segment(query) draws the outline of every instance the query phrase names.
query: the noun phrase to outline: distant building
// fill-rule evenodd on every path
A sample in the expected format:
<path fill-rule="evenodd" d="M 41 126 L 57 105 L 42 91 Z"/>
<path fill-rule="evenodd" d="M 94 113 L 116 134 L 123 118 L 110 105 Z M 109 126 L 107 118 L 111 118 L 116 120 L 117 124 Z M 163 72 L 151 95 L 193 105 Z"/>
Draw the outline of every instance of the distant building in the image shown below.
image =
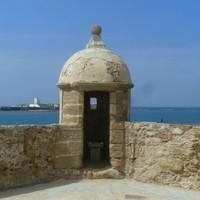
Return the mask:
<path fill-rule="evenodd" d="M 39 99 L 35 97 L 33 101 L 33 103 L 27 104 L 16 105 L 6 106 L 0 107 L 0 111 L 11 111 L 16 110 L 14 111 L 27 110 L 25 111 L 32 110 L 59 110 L 59 104 L 52 104 L 54 103 L 48 104 L 40 103 L 40 100 Z"/>
<path fill-rule="evenodd" d="M 41 107 L 40 100 L 39 99 L 35 97 L 34 99 L 34 103 L 33 104 L 29 104 L 29 106 L 27 107 L 34 108 L 40 108 Z"/>
<path fill-rule="evenodd" d="M 40 104 L 40 100 L 36 97 L 34 99 L 34 104 Z"/>

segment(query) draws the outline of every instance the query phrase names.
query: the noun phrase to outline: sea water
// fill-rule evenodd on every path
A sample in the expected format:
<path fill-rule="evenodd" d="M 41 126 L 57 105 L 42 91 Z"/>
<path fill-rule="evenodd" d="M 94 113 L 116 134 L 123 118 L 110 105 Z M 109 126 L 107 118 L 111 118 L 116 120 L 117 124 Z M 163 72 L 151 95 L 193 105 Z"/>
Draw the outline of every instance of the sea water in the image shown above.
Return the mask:
<path fill-rule="evenodd" d="M 14 125 L 33 124 L 47 124 L 58 123 L 59 119 L 59 112 L 57 111 L 0 111 L 0 125 Z"/>
<path fill-rule="evenodd" d="M 137 108 L 132 108 L 131 117 L 131 121 L 143 121 L 158 122 L 180 124 L 200 124 L 200 108 L 153 108 L 135 107 Z"/>
<path fill-rule="evenodd" d="M 160 122 L 167 123 L 196 124 L 200 124 L 200 108 L 158 108 L 136 107 L 131 109 L 131 121 L 139 121 Z M 59 112 L 57 111 L 0 111 L 0 125 L 13 125 L 34 124 L 50 124 L 55 123 L 55 124 L 59 122 Z"/>

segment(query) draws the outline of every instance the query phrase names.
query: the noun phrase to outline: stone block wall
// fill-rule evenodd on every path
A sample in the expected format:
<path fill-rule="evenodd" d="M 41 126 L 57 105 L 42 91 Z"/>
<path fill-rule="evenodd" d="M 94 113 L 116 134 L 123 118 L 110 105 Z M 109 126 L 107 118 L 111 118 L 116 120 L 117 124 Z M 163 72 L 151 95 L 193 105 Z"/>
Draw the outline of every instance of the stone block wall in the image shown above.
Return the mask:
<path fill-rule="evenodd" d="M 122 121 L 128 121 L 130 116 L 130 107 L 129 109 L 130 103 L 129 104 L 130 98 L 130 91 L 128 90 L 118 90 L 120 91 L 115 91 L 110 93 L 110 120 L 113 121 L 119 122 Z"/>
<path fill-rule="evenodd" d="M 153 123 L 143 123 L 123 122 L 112 120 L 110 123 L 110 161 L 113 168 L 117 169 L 129 178 L 133 178 L 140 181 L 164 184 L 200 190 L 200 126 L 186 125 L 176 125 Z M 18 186 L 62 178 L 69 178 L 94 177 L 96 176 L 90 172 L 88 177 L 87 169 L 81 169 L 83 166 L 82 162 L 83 154 L 83 131 L 81 127 L 62 125 L 30 126 L 0 126 L 0 189 L 5 188 Z"/>
<path fill-rule="evenodd" d="M 71 126 L 82 127 L 83 121 L 83 113 L 84 97 L 84 93 L 80 91 L 70 90 L 71 91 L 65 90 L 61 90 L 60 93 L 61 104 L 60 107 L 61 107 L 60 112 L 60 124 L 66 124 L 69 126 Z"/>
<path fill-rule="evenodd" d="M 111 92 L 110 95 L 110 136 L 109 140 L 110 146 L 110 162 L 111 166 L 121 171 L 123 171 L 124 165 L 125 152 L 125 148 L 124 143 L 125 145 L 124 137 L 125 139 L 125 134 L 124 121 L 128 120 L 129 118 L 128 114 L 129 109 L 128 105 L 129 105 L 128 99 L 129 101 L 129 91 L 124 91 L 120 91 Z"/>
<path fill-rule="evenodd" d="M 157 183 L 183 187 L 193 189 L 200 189 L 200 126 L 184 125 L 176 125 L 153 123 L 139 123 L 125 122 L 125 171 L 126 175 L 140 181 Z"/>
<path fill-rule="evenodd" d="M 123 122 L 129 120 L 130 90 L 119 90 L 110 92 L 109 105 L 110 111 L 110 141 L 109 150 L 110 162 L 111 166 L 121 171 L 124 167 L 124 154 L 125 150 L 124 141 L 124 123 Z M 71 126 L 83 129 L 84 107 L 84 91 L 68 90 L 64 90 L 60 90 L 61 108 L 60 111 L 60 124 Z M 82 135 L 84 134 L 82 130 Z"/>
<path fill-rule="evenodd" d="M 79 128 L 70 127 L 70 126 L 49 125 L 47 126 L 0 126 L 0 188 L 14 187 L 16 186 L 51 180 L 61 177 L 76 177 L 75 173 L 79 173 L 79 169 L 82 165 L 82 157 L 83 147 L 82 130 Z"/>

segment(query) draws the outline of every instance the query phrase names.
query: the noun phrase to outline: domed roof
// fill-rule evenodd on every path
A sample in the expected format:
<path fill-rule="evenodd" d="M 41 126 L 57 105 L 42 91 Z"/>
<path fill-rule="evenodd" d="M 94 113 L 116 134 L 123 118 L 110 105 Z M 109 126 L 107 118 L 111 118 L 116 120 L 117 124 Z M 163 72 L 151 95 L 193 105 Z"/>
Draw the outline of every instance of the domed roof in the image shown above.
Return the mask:
<path fill-rule="evenodd" d="M 101 31 L 101 27 L 97 25 L 94 25 L 91 30 L 92 36 L 85 49 L 79 51 L 73 55 L 67 60 L 62 69 L 58 83 L 58 87 L 62 87 L 66 86 L 71 87 L 81 85 L 89 85 L 87 84 L 102 85 L 125 85 L 130 88 L 132 84 L 128 68 L 124 61 L 118 56 L 111 51 L 105 48 L 105 46 L 100 36 Z"/>

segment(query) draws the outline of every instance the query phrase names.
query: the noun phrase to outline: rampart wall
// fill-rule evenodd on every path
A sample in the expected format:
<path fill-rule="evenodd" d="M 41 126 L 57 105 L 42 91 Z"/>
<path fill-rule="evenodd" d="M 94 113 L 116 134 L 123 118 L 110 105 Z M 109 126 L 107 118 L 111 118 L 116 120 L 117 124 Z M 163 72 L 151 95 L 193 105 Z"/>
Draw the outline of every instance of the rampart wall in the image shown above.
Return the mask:
<path fill-rule="evenodd" d="M 125 135 L 126 141 L 125 148 L 126 162 L 125 171 L 128 176 L 140 181 L 164 184 L 168 184 L 170 185 L 193 189 L 200 189 L 200 126 L 184 125 L 176 125 L 153 123 L 139 123 L 125 122 Z"/>
<path fill-rule="evenodd" d="M 120 132 L 124 133 L 124 138 L 116 136 L 121 142 L 123 146 L 121 153 L 117 148 L 115 154 L 120 154 L 120 165 L 125 178 L 126 177 L 133 178 L 140 181 L 164 184 L 199 190 L 200 188 L 200 126 L 188 125 L 176 125 L 153 123 L 140 123 L 127 122 L 119 124 Z M 29 126 L 0 126 L 0 189 L 14 187 L 29 184 L 53 180 L 61 178 L 81 178 L 90 177 L 96 178 L 90 171 L 89 176 L 84 174 L 82 159 L 83 155 L 83 129 L 62 125 L 57 125 L 35 126 L 27 125 Z M 111 162 L 118 162 L 118 155 L 115 160 L 111 159 Z M 124 168 L 121 164 L 124 158 Z M 104 177 L 103 175 L 98 177 Z"/>
<path fill-rule="evenodd" d="M 82 132 L 80 129 L 66 126 L 52 125 L 48 125 L 46 126 L 0 126 L 0 188 L 14 187 L 17 186 L 51 180 L 59 178 L 68 178 L 72 177 L 74 178 L 79 174 L 79 170 L 73 170 L 78 169 L 82 166 L 82 151 L 83 145 Z"/>

